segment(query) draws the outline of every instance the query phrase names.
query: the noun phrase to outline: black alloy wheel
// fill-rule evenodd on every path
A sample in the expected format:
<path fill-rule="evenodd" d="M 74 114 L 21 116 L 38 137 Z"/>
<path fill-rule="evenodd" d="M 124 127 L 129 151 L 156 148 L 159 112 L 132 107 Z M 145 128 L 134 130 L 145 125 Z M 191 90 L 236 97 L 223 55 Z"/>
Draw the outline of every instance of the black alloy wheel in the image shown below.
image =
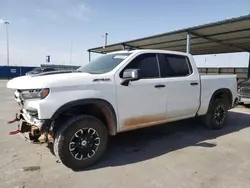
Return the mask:
<path fill-rule="evenodd" d="M 204 122 L 207 128 L 211 129 L 215 129 L 216 130 L 220 129 L 226 125 L 227 118 L 229 106 L 229 102 L 227 100 L 223 99 L 214 99 L 211 104 L 206 115 L 204 117 Z"/>
<path fill-rule="evenodd" d="M 82 169 L 90 166 L 96 163 L 100 159 L 104 153 L 106 149 L 108 140 L 108 133 L 106 128 L 104 124 L 98 119 L 92 116 L 86 115 L 79 115 L 71 118 L 62 125 L 60 129 L 56 132 L 55 136 L 55 140 L 53 145 L 54 147 L 54 152 L 57 157 L 64 165 L 71 169 L 76 170 Z"/>
<path fill-rule="evenodd" d="M 224 119 L 226 115 L 226 111 L 223 105 L 219 105 L 215 108 L 214 115 L 213 113 L 214 120 L 216 124 L 220 124 L 223 123 Z"/>
<path fill-rule="evenodd" d="M 91 128 L 83 128 L 85 129 L 80 129 L 73 135 L 69 144 L 69 150 L 74 158 L 78 160 L 83 160 L 91 158 L 97 151 L 101 141 L 100 137 L 98 133 L 95 129 Z"/>

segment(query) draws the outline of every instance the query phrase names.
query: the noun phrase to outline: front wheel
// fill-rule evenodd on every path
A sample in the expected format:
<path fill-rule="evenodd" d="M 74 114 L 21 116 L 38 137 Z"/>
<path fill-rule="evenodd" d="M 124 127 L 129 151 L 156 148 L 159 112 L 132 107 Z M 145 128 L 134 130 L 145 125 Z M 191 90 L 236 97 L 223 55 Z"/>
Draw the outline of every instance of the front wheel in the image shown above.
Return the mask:
<path fill-rule="evenodd" d="M 208 127 L 209 129 L 213 129 L 217 130 L 220 129 L 225 126 L 227 119 L 228 112 L 229 106 L 227 100 L 220 99 L 216 99 L 214 100 L 213 100 L 211 105 L 208 110 L 208 112 L 204 118 L 204 122 L 207 128 Z"/>
<path fill-rule="evenodd" d="M 64 165 L 74 170 L 81 169 L 90 166 L 96 162 L 100 159 L 106 149 L 108 138 L 107 130 L 104 124 L 98 119 L 94 117 L 85 115 L 80 115 L 82 116 L 77 116 L 70 119 L 58 130 L 55 136 L 54 149 L 55 154 L 61 161 Z"/>

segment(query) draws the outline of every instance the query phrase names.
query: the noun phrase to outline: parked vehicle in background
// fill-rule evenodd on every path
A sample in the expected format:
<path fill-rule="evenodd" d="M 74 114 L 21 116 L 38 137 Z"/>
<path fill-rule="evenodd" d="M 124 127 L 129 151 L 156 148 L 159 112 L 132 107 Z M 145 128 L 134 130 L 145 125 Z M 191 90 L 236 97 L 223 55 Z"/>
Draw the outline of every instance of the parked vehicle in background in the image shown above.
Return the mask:
<path fill-rule="evenodd" d="M 237 86 L 236 75 L 200 75 L 192 55 L 185 53 L 160 50 L 135 50 L 114 52 L 104 55 L 71 73 L 59 72 L 45 73 L 41 75 L 20 77 L 10 80 L 7 84 L 8 88 L 16 89 L 15 97 L 21 108 L 21 113 L 17 120 L 21 120 L 18 130 L 22 133 L 28 133 L 32 141 L 53 142 L 54 152 L 64 165 L 73 169 L 80 169 L 96 163 L 105 152 L 109 135 L 115 135 L 122 132 L 180 120 L 201 116 L 206 126 L 211 129 L 221 129 L 226 123 L 228 110 L 234 107 L 237 96 Z"/>
<path fill-rule="evenodd" d="M 26 73 L 26 75 L 39 74 L 45 72 L 55 71 L 56 69 L 48 67 L 38 67 L 36 68 L 31 71 Z"/>
<path fill-rule="evenodd" d="M 238 94 L 239 104 L 250 104 L 250 79 L 248 79 L 243 81 L 242 81 L 238 83 Z"/>

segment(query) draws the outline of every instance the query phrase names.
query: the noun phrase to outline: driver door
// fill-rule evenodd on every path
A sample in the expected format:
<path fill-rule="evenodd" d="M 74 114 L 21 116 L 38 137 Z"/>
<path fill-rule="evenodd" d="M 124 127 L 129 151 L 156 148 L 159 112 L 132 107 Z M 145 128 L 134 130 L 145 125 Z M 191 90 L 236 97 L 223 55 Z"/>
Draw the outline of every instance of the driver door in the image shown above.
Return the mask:
<path fill-rule="evenodd" d="M 118 109 L 118 120 L 119 124 L 118 131 L 130 130 L 162 123 L 166 121 L 167 99 L 165 83 L 164 79 L 160 78 L 159 63 L 157 57 L 155 53 L 143 53 L 136 57 L 117 73 L 115 77 L 116 85 L 116 90 Z M 140 79 L 136 81 L 132 81 L 126 86 L 121 85 L 123 71 L 126 69 L 140 69 Z"/>

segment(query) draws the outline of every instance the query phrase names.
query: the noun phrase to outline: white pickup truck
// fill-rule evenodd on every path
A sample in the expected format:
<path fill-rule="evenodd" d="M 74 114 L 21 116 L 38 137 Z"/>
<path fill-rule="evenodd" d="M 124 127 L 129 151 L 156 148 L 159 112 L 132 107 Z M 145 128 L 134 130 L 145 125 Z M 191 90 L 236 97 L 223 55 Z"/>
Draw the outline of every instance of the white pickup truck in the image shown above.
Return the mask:
<path fill-rule="evenodd" d="M 63 164 L 72 169 L 80 169 L 96 163 L 100 159 L 106 148 L 109 135 L 115 135 L 121 132 L 194 117 L 202 116 L 206 126 L 212 129 L 220 129 L 226 124 L 227 111 L 233 107 L 237 96 L 237 83 L 235 75 L 200 75 L 194 61 L 193 57 L 189 54 L 179 52 L 158 50 L 133 50 L 131 51 L 120 51 L 107 54 L 100 57 L 75 71 L 54 72 L 23 76 L 10 80 L 7 84 L 7 88 L 16 89 L 15 97 L 21 107 L 20 113 L 15 120 L 20 120 L 18 127 L 18 132 L 28 134 L 31 140 L 43 142 L 52 142 L 54 151 Z"/>

